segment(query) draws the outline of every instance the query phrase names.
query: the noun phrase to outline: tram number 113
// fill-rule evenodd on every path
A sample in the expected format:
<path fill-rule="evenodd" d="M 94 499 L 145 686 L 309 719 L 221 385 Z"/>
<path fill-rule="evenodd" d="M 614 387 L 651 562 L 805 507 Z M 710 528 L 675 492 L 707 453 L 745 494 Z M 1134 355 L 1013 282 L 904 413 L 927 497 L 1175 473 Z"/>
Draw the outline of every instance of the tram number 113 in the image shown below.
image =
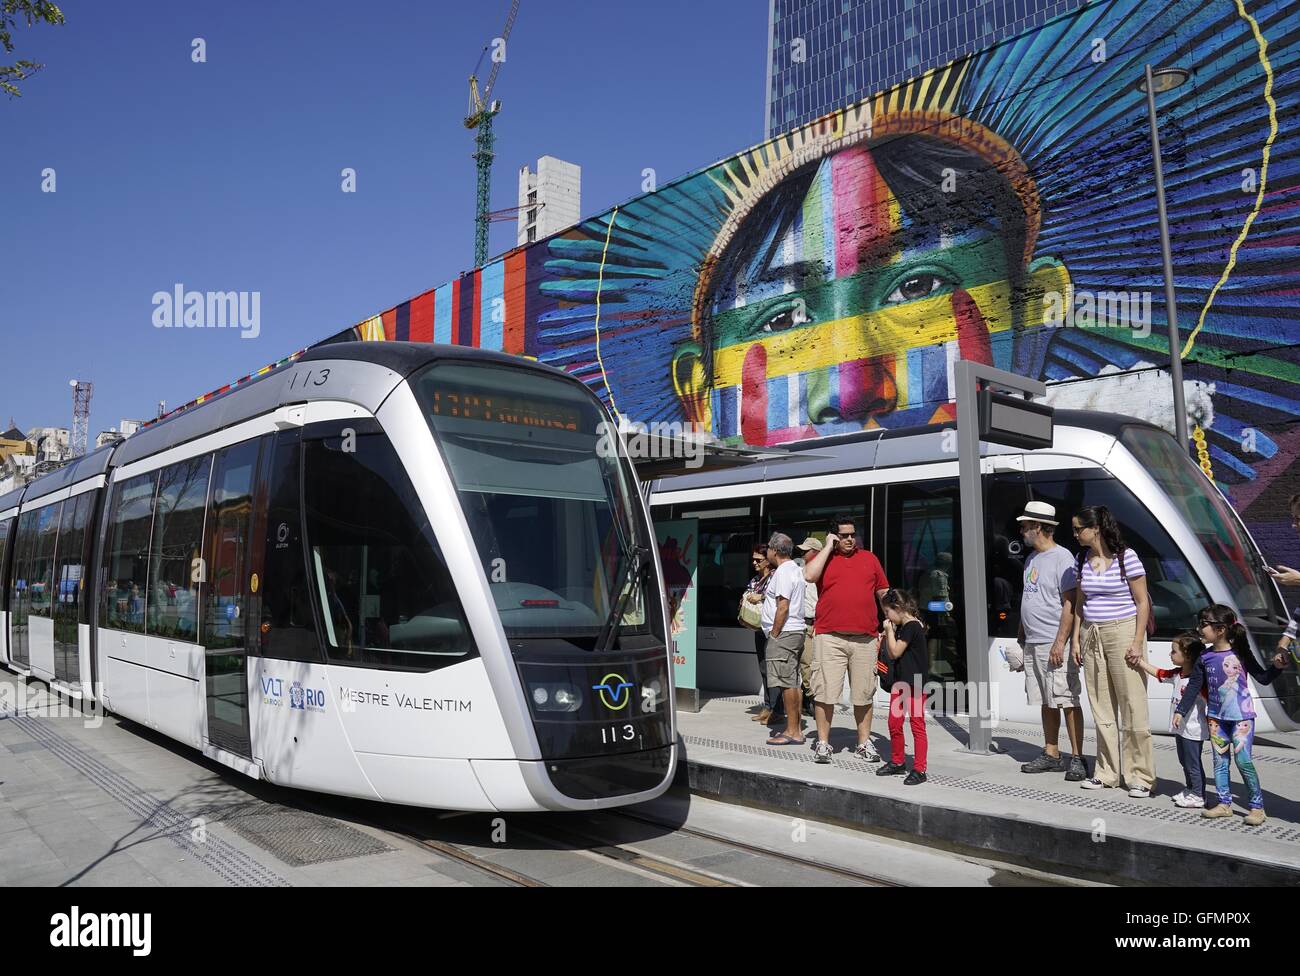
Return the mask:
<path fill-rule="evenodd" d="M 601 727 L 602 744 L 616 744 L 621 741 L 631 741 L 635 736 L 634 726 L 630 724 L 619 726 Z"/>

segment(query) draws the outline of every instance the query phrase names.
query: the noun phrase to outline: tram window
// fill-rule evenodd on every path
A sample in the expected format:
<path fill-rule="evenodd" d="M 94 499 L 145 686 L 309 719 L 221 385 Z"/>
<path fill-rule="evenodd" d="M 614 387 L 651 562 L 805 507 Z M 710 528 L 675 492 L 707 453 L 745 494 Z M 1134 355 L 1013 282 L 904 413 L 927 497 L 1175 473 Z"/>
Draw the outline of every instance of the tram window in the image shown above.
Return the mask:
<path fill-rule="evenodd" d="M 740 598 L 754 573 L 751 563 L 752 547 L 757 541 L 755 516 L 747 503 L 738 505 L 719 503 L 717 508 L 702 509 L 698 506 L 673 507 L 673 518 L 699 517 L 697 590 L 698 594 L 698 626 L 717 627 L 739 627 L 737 612 Z"/>
<path fill-rule="evenodd" d="M 1136 551 L 1145 568 L 1148 588 L 1156 613 L 1157 629 L 1155 640 L 1170 640 L 1179 632 L 1193 628 L 1197 610 L 1211 601 L 1204 587 L 1164 529 L 1125 486 L 1109 475 L 1098 470 L 1079 470 L 1032 472 L 1028 476 L 1034 498 L 1055 505 L 1062 525 L 1068 534 L 1070 518 L 1086 505 L 1106 505 L 1118 522 L 1129 546 Z M 1077 553 L 1077 545 L 1058 538 L 1061 542 Z"/>
<path fill-rule="evenodd" d="M 1024 566 L 1027 556 L 1017 517 L 1022 514 L 1028 498 L 1024 473 L 996 473 L 983 478 L 984 497 L 986 591 L 989 615 L 988 633 L 991 638 L 1017 638 L 1020 626 L 1020 608 L 1024 587 Z M 1069 547 L 1068 526 L 1066 532 L 1056 529 L 1056 542 Z"/>
<path fill-rule="evenodd" d="M 404 670 L 430 671 L 462 661 L 476 653 L 461 606 L 427 516 L 388 438 L 382 434 L 361 434 L 347 451 L 338 437 L 305 442 L 304 492 L 310 572 L 322 613 L 326 652 L 333 661 Z"/>
<path fill-rule="evenodd" d="M 197 641 L 200 582 L 203 572 L 195 572 L 196 560 L 202 560 L 202 540 L 208 484 L 212 460 L 209 454 L 170 465 L 160 472 L 150 547 L 149 588 L 147 603 L 147 631 L 150 635 L 192 642 Z"/>
<path fill-rule="evenodd" d="M 6 559 L 8 552 L 8 540 L 14 519 L 0 520 L 0 585 L 5 587 L 0 593 L 0 610 L 8 609 L 8 605 L 5 596 L 7 589 L 7 578 L 5 574 L 6 565 Z"/>
<path fill-rule="evenodd" d="M 114 484 L 102 569 L 103 586 L 100 610 L 100 626 L 139 633 L 144 633 L 148 557 L 156 473 L 148 473 Z"/>
<path fill-rule="evenodd" d="M 967 671 L 962 573 L 960 504 L 956 479 L 887 485 L 883 491 L 886 509 L 882 564 L 892 585 L 911 591 L 916 597 L 927 626 L 927 671 L 936 681 L 966 681 Z"/>
<path fill-rule="evenodd" d="M 212 480 L 213 485 L 207 549 L 208 572 L 203 619 L 203 644 L 207 649 L 244 648 L 246 612 L 245 594 L 252 570 L 250 543 L 254 485 L 260 446 L 259 441 L 250 441 L 227 448 L 216 455 Z"/>
<path fill-rule="evenodd" d="M 59 523 L 63 502 L 44 506 L 36 511 L 36 534 L 30 573 L 30 611 L 33 616 L 48 618 L 52 616 L 54 580 L 54 569 Z"/>
<path fill-rule="evenodd" d="M 578 383 L 523 370 L 450 363 L 432 366 L 411 381 L 449 470 L 507 637 L 595 638 L 625 591 L 620 637 L 658 635 L 663 619 L 645 609 L 658 599 L 658 587 L 645 587 L 644 576 L 629 576 L 633 547 L 653 545 L 644 535 L 630 464 L 602 446 L 604 415 L 597 400 Z"/>
<path fill-rule="evenodd" d="M 10 652 L 13 660 L 25 664 L 29 659 L 28 630 L 31 590 L 29 583 L 33 550 L 35 545 L 38 513 L 34 511 L 25 511 L 19 517 L 16 523 L 13 543 L 14 552 L 10 591 L 11 633 Z"/>
<path fill-rule="evenodd" d="M 847 515 L 855 520 L 860 545 L 865 548 L 870 544 L 870 527 L 866 520 L 866 505 L 869 489 L 864 486 L 845 489 L 799 492 L 768 496 L 764 508 L 764 519 L 760 541 L 764 542 L 775 532 L 782 532 L 790 536 L 796 546 L 811 534 L 823 540 L 830 528 L 830 521 L 840 515 Z"/>
<path fill-rule="evenodd" d="M 261 654 L 267 657 L 288 660 L 318 662 L 321 658 L 304 559 L 301 524 L 301 491 L 302 463 L 301 430 L 293 429 L 276 433 L 274 445 L 263 458 L 268 497 L 265 525 L 264 573 L 250 610 L 259 613 Z"/>
<path fill-rule="evenodd" d="M 54 613 L 55 677 L 72 682 L 79 680 L 79 644 L 78 625 L 81 621 L 81 608 L 84 583 L 84 555 L 86 528 L 94 493 L 86 492 L 64 502 L 57 547 L 57 561 L 55 566 Z"/>

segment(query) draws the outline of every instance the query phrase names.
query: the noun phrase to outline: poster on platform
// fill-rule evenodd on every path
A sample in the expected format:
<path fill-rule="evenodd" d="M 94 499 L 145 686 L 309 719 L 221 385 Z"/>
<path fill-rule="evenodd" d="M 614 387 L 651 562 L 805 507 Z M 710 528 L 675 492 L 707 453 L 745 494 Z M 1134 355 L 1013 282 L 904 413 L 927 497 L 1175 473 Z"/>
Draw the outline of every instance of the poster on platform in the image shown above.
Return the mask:
<path fill-rule="evenodd" d="M 663 571 L 670 626 L 670 645 L 674 669 L 674 682 L 677 690 L 696 689 L 697 583 L 697 553 L 698 519 L 683 519 L 656 523 L 656 539 Z"/>

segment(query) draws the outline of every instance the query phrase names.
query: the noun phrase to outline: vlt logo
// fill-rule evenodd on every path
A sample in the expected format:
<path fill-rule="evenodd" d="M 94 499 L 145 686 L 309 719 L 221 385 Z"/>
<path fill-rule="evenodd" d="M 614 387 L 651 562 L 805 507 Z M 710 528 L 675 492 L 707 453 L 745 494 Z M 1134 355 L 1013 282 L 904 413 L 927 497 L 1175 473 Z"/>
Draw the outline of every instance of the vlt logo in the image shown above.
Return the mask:
<path fill-rule="evenodd" d="M 283 678 L 262 675 L 260 679 L 264 704 L 279 706 L 283 704 Z"/>
<path fill-rule="evenodd" d="M 613 711 L 619 711 L 627 707 L 631 699 L 630 690 L 634 687 L 633 683 L 626 681 L 623 676 L 616 673 L 611 673 L 604 676 L 601 683 L 593 685 L 592 689 L 599 692 L 600 699 L 605 706 Z"/>

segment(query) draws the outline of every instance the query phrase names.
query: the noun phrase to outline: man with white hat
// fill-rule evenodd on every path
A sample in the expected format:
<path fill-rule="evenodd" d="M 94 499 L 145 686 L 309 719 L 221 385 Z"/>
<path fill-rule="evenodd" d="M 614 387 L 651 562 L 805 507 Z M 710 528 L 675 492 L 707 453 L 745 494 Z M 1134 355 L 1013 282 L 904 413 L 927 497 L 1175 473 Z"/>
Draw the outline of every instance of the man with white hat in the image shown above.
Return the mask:
<path fill-rule="evenodd" d="M 800 670 L 803 692 L 803 712 L 810 717 L 814 715 L 813 700 L 810 679 L 813 661 L 815 612 L 818 595 L 816 583 L 805 581 L 803 612 L 806 626 L 805 633 L 805 641 L 800 661 Z M 821 551 L 823 542 L 814 536 L 808 536 L 797 548 L 802 555 L 795 560 L 802 567 L 810 556 Z"/>
<path fill-rule="evenodd" d="M 1040 705 L 1046 746 L 1040 755 L 1020 768 L 1027 773 L 1066 772 L 1066 781 L 1080 781 L 1087 778 L 1087 767 L 1082 755 L 1083 724 L 1079 668 L 1068 648 L 1073 626 L 1077 582 L 1075 557 L 1069 550 L 1056 544 L 1054 535 L 1058 522 L 1054 506 L 1044 502 L 1030 500 L 1018 520 L 1023 541 L 1030 552 L 1024 567 L 1024 586 L 1021 604 L 1019 639 L 1024 648 L 1026 691 L 1029 703 Z M 1073 753 L 1068 766 L 1058 747 L 1062 709 Z"/>

